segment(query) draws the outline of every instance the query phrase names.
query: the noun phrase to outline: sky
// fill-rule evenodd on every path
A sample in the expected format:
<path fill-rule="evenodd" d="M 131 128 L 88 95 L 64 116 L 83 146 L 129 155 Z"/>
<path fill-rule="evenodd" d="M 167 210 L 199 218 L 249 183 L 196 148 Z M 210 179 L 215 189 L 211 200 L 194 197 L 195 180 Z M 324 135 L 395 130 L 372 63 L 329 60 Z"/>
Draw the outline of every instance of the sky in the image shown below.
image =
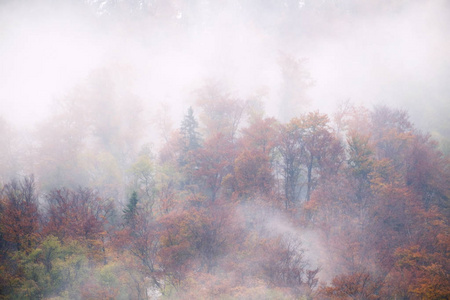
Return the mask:
<path fill-rule="evenodd" d="M 383 104 L 408 110 L 414 122 L 420 127 L 430 131 L 440 128 L 437 120 L 445 120 L 450 108 L 450 38 L 450 4 L 446 1 L 385 1 L 390 5 L 383 5 L 378 1 L 367 1 L 367 6 L 350 0 L 314 2 L 310 1 L 190 1 L 146 1 L 137 7 L 125 1 L 34 1 L 23 3 L 12 1 L 0 1 L 0 115 L 15 127 L 31 129 L 50 115 L 58 101 L 74 93 L 75 88 L 87 84 L 93 72 L 103 68 L 112 69 L 121 74 L 119 86 L 141 99 L 149 117 L 164 103 L 171 111 L 167 113 L 177 121 L 195 100 L 196 91 L 209 81 L 217 81 L 236 96 L 245 99 L 262 91 L 267 115 L 279 117 L 283 94 L 283 78 L 280 57 L 287 56 L 303 61 L 302 66 L 312 79 L 313 85 L 305 90 L 309 110 L 317 109 L 330 113 L 340 102 L 347 101 L 368 106 Z"/>

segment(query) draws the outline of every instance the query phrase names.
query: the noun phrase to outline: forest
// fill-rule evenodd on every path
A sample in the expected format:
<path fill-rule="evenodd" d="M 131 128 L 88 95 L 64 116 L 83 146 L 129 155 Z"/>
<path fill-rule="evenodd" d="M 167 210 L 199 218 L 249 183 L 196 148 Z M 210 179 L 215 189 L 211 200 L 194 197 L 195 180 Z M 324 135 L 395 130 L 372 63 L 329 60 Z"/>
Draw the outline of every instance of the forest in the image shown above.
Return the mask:
<path fill-rule="evenodd" d="M 1 294 L 4 299 L 280 299 L 447 299 L 450 294 L 450 248 L 449 229 L 450 163 L 436 142 L 413 126 L 404 111 L 382 106 L 369 109 L 345 103 L 331 116 L 315 111 L 302 114 L 285 123 L 264 116 L 260 106 L 222 94 L 212 85 L 198 102 L 199 118 L 190 107 L 177 130 L 173 131 L 156 154 L 146 144 L 132 156 L 134 128 L 125 129 L 120 120 L 75 117 L 88 108 L 70 105 L 46 125 L 44 132 L 52 132 L 51 139 L 43 135 L 38 149 L 46 159 L 36 165 L 37 179 L 32 175 L 4 182 L 1 195 Z M 91 179 L 85 186 L 74 186 L 76 176 Z M 37 185 L 48 192 L 38 194 Z M 127 182 L 121 191 L 119 181 Z M 121 193 L 126 201 L 120 204 Z"/>
<path fill-rule="evenodd" d="M 0 299 L 302 299 L 409 300 L 450 298 L 450 143 L 448 74 L 447 39 L 441 32 L 442 18 L 450 9 L 443 1 L 434 5 L 413 1 L 320 1 L 196 1 L 105 1 L 68 1 L 65 5 L 50 1 L 35 1 L 30 7 L 7 1 L 0 3 L 0 61 L 6 68 L 0 68 Z M 384 22 L 408 41 L 391 49 L 388 42 L 397 41 L 379 27 Z M 410 30 L 410 20 L 427 20 L 428 31 Z M 426 42 L 434 50 L 410 47 Z M 30 53 L 22 49 L 26 40 L 32 44 Z M 343 78 L 333 85 L 333 71 Z M 350 42 L 342 36 L 352 35 L 356 42 Z M 353 58 L 343 59 L 347 50 Z"/>

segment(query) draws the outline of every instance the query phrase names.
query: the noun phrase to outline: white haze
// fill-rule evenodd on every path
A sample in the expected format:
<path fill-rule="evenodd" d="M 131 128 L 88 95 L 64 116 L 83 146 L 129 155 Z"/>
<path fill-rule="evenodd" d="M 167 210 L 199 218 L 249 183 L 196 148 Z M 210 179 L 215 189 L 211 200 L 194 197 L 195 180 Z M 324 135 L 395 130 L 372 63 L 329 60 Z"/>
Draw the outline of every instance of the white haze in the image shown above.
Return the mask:
<path fill-rule="evenodd" d="M 269 1 L 197 1 L 197 7 L 189 7 L 186 1 L 142 1 L 146 6 L 142 12 L 134 11 L 123 1 L 108 10 L 109 1 L 87 3 L 80 1 L 5 1 L 0 3 L 0 115 L 18 128 L 32 128 L 51 114 L 54 101 L 69 95 L 77 85 L 83 85 L 91 73 L 100 68 L 120 68 L 128 71 L 127 88 L 145 103 L 147 117 L 153 115 L 161 103 L 169 104 L 171 116 L 177 121 L 195 99 L 195 91 L 211 80 L 219 81 L 234 94 L 244 99 L 264 90 L 267 115 L 278 116 L 282 93 L 282 76 L 279 60 L 283 53 L 297 59 L 306 58 L 304 65 L 314 81 L 314 85 L 306 91 L 312 105 L 307 109 L 320 109 L 330 113 L 338 102 L 346 100 L 367 105 L 384 103 L 409 110 L 415 122 L 425 130 L 433 130 L 440 125 L 422 118 L 424 106 L 444 117 L 449 111 L 448 97 L 450 86 L 450 42 L 448 38 L 450 25 L 450 6 L 447 1 L 388 1 L 391 5 L 366 5 L 348 1 L 303 1 L 287 1 L 272 10 L 278 3 L 268 5 Z"/>
<path fill-rule="evenodd" d="M 340 102 L 347 100 L 370 107 L 380 103 L 408 110 L 417 127 L 450 137 L 450 124 L 448 118 L 450 111 L 450 2 L 443 0 L 417 1 L 306 0 L 302 1 L 260 0 L 198 1 L 168 0 L 141 1 L 145 6 L 134 5 L 140 1 L 92 1 L 60 0 L 0 1 L 0 128 L 3 119 L 22 131 L 33 131 L 57 110 L 56 102 L 66 98 L 72 99 L 77 87 L 88 85 L 96 71 L 106 69 L 114 73 L 119 92 L 139 98 L 144 108 L 143 119 L 154 128 L 145 132 L 146 137 L 156 137 L 157 123 L 163 118 L 175 128 L 190 105 L 194 104 L 198 90 L 212 80 L 243 100 L 262 93 L 267 115 L 279 117 L 285 88 L 280 60 L 286 56 L 299 60 L 304 59 L 303 66 L 315 84 L 300 93 L 301 108 L 331 113 Z M 239 210 L 251 214 L 244 220 L 264 223 L 264 230 L 273 234 L 299 239 L 305 251 L 303 255 L 312 268 L 321 267 L 320 280 L 327 281 L 333 277 L 331 257 L 318 232 L 284 221 L 283 214 L 270 213 L 248 206 Z M 125 190 L 120 186 L 116 196 L 120 204 L 125 199 Z M 18 169 L 21 162 L 14 158 L 12 170 Z M 1 142 L 0 154 L 14 152 L 1 149 L 7 142 Z M 99 159 L 100 155 L 86 160 L 86 164 Z M 76 179 L 84 174 L 82 170 L 72 176 Z M 127 106 L 115 103 L 118 111 Z M 125 173 L 125 164 L 116 168 Z M 12 139 L 12 133 L 0 141 Z M 45 174 L 47 169 L 42 167 L 41 174 Z M 103 173 L 110 175 L 106 167 Z M 194 8 L 187 4 L 197 3 Z"/>
<path fill-rule="evenodd" d="M 319 231 L 303 226 L 296 225 L 291 222 L 284 212 L 276 210 L 264 208 L 263 204 L 258 202 L 256 199 L 254 204 L 244 203 L 239 206 L 237 210 L 237 214 L 242 217 L 251 228 L 258 231 L 258 235 L 268 238 L 280 237 L 300 247 L 294 249 L 301 252 L 297 254 L 302 256 L 307 264 L 307 269 L 319 269 L 319 277 L 321 281 L 326 282 L 332 279 L 335 274 L 332 271 L 335 266 L 330 258 L 330 249 L 327 249 L 321 236 Z"/>

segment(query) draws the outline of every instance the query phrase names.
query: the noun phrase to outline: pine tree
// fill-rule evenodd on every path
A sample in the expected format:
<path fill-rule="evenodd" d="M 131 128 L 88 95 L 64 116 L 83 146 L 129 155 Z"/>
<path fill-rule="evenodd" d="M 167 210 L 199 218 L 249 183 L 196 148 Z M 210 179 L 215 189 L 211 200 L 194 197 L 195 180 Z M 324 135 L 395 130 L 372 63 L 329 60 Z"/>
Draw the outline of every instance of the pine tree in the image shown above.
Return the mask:
<path fill-rule="evenodd" d="M 135 217 L 137 213 L 137 207 L 138 199 L 136 191 L 133 191 L 133 192 L 130 199 L 129 198 L 129 202 L 126 207 L 123 211 L 126 224 L 130 224 L 133 225 Z"/>
<path fill-rule="evenodd" d="M 187 162 L 187 157 L 189 152 L 200 148 L 200 135 L 197 130 L 198 130 L 198 123 L 194 116 L 192 107 L 189 107 L 187 115 L 185 115 L 180 128 L 182 148 L 182 152 L 180 156 L 179 163 L 184 166 Z"/>

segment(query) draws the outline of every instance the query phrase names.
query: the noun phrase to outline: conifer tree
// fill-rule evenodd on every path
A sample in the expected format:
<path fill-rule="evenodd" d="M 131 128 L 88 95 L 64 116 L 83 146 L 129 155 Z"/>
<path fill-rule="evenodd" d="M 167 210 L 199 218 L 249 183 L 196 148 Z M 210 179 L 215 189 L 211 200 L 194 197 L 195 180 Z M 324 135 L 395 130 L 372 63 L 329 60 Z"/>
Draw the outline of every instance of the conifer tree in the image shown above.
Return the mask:
<path fill-rule="evenodd" d="M 180 156 L 179 163 L 183 165 L 187 164 L 188 156 L 189 152 L 200 148 L 200 135 L 198 132 L 198 123 L 194 116 L 192 107 L 189 107 L 187 114 L 185 115 L 180 128 L 182 148 L 182 152 Z"/>
<path fill-rule="evenodd" d="M 129 198 L 129 202 L 126 207 L 123 211 L 126 224 L 131 224 L 133 227 L 135 217 L 137 213 L 137 207 L 138 199 L 136 191 L 133 191 L 133 192 L 130 199 Z"/>

